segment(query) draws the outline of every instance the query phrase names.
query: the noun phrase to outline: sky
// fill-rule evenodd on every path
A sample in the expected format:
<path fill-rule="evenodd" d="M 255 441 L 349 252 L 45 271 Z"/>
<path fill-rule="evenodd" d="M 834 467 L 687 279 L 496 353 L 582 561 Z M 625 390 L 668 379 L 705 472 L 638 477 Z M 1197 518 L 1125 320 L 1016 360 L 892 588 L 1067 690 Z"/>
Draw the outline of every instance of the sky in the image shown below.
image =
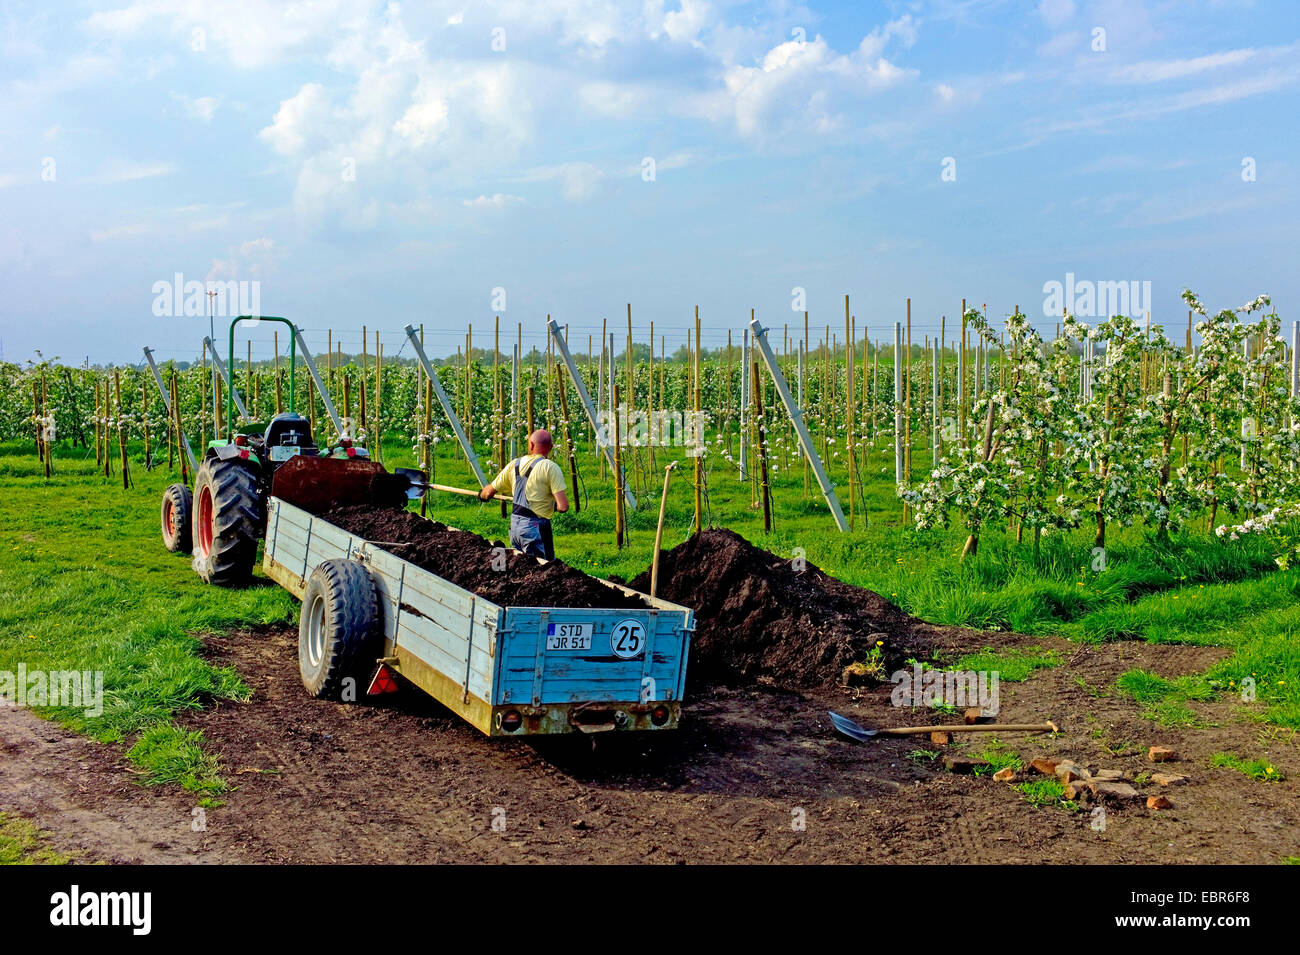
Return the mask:
<path fill-rule="evenodd" d="M 1018 307 L 1051 333 L 1048 283 L 1150 282 L 1143 306 L 1180 341 L 1187 314 L 1179 293 L 1191 286 L 1211 308 L 1234 307 L 1268 292 L 1285 321 L 1299 319 L 1300 9 L 1295 2 L 1215 0 L 917 0 L 913 2 L 728 2 L 724 0 L 485 0 L 396 4 L 361 0 L 148 0 L 87 3 L 7 1 L 0 13 L 0 343 L 5 361 L 57 356 L 69 363 L 137 363 L 146 344 L 164 358 L 195 358 L 209 321 L 183 312 L 185 283 L 244 281 L 263 314 L 290 317 L 319 352 L 330 329 L 358 351 L 362 326 L 381 333 L 386 355 L 404 354 L 402 326 L 423 323 L 430 354 L 454 353 L 470 322 L 484 345 L 498 316 L 508 341 L 522 322 L 526 344 L 541 344 L 548 312 L 565 324 L 580 351 L 605 318 L 624 330 L 628 302 L 639 341 L 653 321 L 672 349 L 683 343 L 698 305 L 708 347 L 739 336 L 752 310 L 770 328 L 830 327 L 843 340 L 844 295 L 865 334 L 889 340 L 910 296 L 915 342 L 959 315 L 962 297 L 997 318 Z M 269 328 L 247 332 L 269 356 Z"/>

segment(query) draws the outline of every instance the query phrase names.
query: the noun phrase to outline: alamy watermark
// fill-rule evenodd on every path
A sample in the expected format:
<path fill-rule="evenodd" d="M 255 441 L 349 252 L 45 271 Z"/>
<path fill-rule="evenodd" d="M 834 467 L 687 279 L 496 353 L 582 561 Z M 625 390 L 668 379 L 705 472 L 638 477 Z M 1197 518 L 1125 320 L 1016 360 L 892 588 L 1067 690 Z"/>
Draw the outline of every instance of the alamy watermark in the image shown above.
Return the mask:
<path fill-rule="evenodd" d="M 618 443 L 624 447 L 686 447 L 688 456 L 702 456 L 705 449 L 705 424 L 707 417 L 705 412 L 669 410 L 645 412 L 637 411 L 629 412 L 626 407 L 620 407 L 616 415 L 605 409 L 597 414 L 596 440 L 601 448 L 614 446 L 616 429 Z"/>
<path fill-rule="evenodd" d="M 84 710 L 85 716 L 92 718 L 101 716 L 103 712 L 104 676 L 102 671 L 54 670 L 28 670 L 26 664 L 20 663 L 16 672 L 0 669 L 0 706 L 35 707 L 59 707 Z"/>
<path fill-rule="evenodd" d="M 159 280 L 152 284 L 153 295 L 152 312 L 156 317 L 201 317 L 209 314 L 209 308 L 215 317 L 261 316 L 260 280 L 236 280 L 203 282 L 198 280 L 185 280 L 182 273 L 176 272 L 171 280 Z"/>
<path fill-rule="evenodd" d="M 1106 281 L 1077 280 L 1074 272 L 1067 272 L 1064 283 L 1054 280 L 1043 283 L 1043 315 L 1048 316 L 1061 316 L 1066 312 L 1078 318 L 1100 318 L 1107 319 L 1120 315 L 1139 318 L 1151 310 L 1152 292 L 1150 280 Z"/>
<path fill-rule="evenodd" d="M 929 669 L 916 662 L 910 670 L 897 670 L 889 678 L 896 685 L 890 695 L 893 706 L 926 706 L 945 705 L 957 708 L 979 707 L 985 716 L 996 716 L 999 709 L 999 691 L 1000 675 L 998 671 L 966 671 Z"/>

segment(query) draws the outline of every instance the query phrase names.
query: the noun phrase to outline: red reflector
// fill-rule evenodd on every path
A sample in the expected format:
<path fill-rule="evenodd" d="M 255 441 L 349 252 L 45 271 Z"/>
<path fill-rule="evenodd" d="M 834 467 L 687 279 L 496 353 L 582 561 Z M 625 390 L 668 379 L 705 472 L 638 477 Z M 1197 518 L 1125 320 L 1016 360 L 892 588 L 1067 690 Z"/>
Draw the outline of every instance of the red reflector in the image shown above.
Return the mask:
<path fill-rule="evenodd" d="M 246 460 L 250 457 L 250 452 L 246 449 L 240 450 L 240 458 Z"/>
<path fill-rule="evenodd" d="M 247 446 L 248 442 L 247 436 L 242 434 L 235 436 L 234 443 L 238 446 L 242 447 Z"/>
<path fill-rule="evenodd" d="M 372 681 L 367 691 L 367 695 L 380 695 L 398 692 L 398 685 L 394 675 L 387 665 L 381 664 Z"/>
<path fill-rule="evenodd" d="M 351 458 L 356 457 L 356 449 L 353 447 L 348 447 L 346 450 L 346 455 Z"/>

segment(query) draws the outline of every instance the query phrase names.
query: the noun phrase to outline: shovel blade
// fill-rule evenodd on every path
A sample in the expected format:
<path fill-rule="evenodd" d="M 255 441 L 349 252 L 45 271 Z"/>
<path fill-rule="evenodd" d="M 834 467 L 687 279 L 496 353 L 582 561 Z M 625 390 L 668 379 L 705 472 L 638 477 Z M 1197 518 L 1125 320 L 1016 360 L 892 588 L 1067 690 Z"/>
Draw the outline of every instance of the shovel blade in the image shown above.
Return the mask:
<path fill-rule="evenodd" d="M 406 493 L 409 500 L 418 500 L 424 496 L 428 488 L 428 475 L 424 472 L 417 469 L 407 468 L 397 468 L 394 473 L 400 477 L 405 478 L 408 482 Z"/>
<path fill-rule="evenodd" d="M 853 721 L 832 711 L 828 713 L 834 728 L 842 734 L 856 741 L 868 741 L 877 735 L 877 731 L 868 729 Z"/>

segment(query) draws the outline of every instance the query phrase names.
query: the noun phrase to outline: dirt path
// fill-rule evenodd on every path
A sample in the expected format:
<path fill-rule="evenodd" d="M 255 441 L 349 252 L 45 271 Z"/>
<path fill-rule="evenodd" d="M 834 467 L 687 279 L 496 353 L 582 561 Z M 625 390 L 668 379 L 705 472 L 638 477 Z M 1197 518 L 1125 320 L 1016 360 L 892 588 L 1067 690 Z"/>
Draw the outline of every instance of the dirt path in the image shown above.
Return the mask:
<path fill-rule="evenodd" d="M 1070 663 L 1037 673 L 1025 684 L 1002 684 L 1002 721 L 1056 720 L 1065 730 L 1058 738 L 1007 736 L 1026 760 L 1052 752 L 1091 767 L 1148 772 L 1147 745 L 1173 745 L 1183 758 L 1164 768 L 1192 779 L 1169 793 L 1175 809 L 1155 813 L 1140 805 L 1109 812 L 1105 832 L 1092 831 L 1088 813 L 1032 807 L 1008 784 L 945 772 L 937 763 L 907 757 L 928 742 L 888 739 L 858 745 L 831 734 L 824 712 L 831 706 L 871 726 L 924 720 L 889 705 L 888 690 L 791 693 L 772 688 L 722 689 L 695 696 L 680 732 L 647 739 L 603 739 L 594 753 L 587 740 L 552 740 L 543 745 L 491 742 L 415 691 L 382 705 L 338 705 L 306 699 L 297 676 L 295 632 L 276 630 L 232 634 L 207 640 L 213 663 L 234 665 L 255 692 L 252 703 L 223 705 L 185 717 L 186 725 L 204 731 L 234 786 L 223 808 L 207 812 L 207 832 L 190 832 L 191 800 L 179 792 L 139 788 L 117 753 L 14 710 L 0 710 L 0 809 L 18 811 L 52 832 L 56 846 L 115 861 L 396 862 L 1209 862 L 1274 862 L 1300 852 L 1300 753 L 1294 737 L 1238 721 L 1231 703 L 1198 707 L 1212 728 L 1165 730 L 1142 718 L 1138 704 L 1105 693 L 1119 673 L 1139 665 L 1169 676 L 1202 670 L 1222 653 L 1208 648 L 1122 644 L 1086 648 L 1047 639 L 936 630 L 936 639 L 952 648 L 1034 643 L 1060 650 Z M 1271 759 L 1289 779 L 1268 785 L 1208 764 L 1210 755 L 1224 749 Z"/>

